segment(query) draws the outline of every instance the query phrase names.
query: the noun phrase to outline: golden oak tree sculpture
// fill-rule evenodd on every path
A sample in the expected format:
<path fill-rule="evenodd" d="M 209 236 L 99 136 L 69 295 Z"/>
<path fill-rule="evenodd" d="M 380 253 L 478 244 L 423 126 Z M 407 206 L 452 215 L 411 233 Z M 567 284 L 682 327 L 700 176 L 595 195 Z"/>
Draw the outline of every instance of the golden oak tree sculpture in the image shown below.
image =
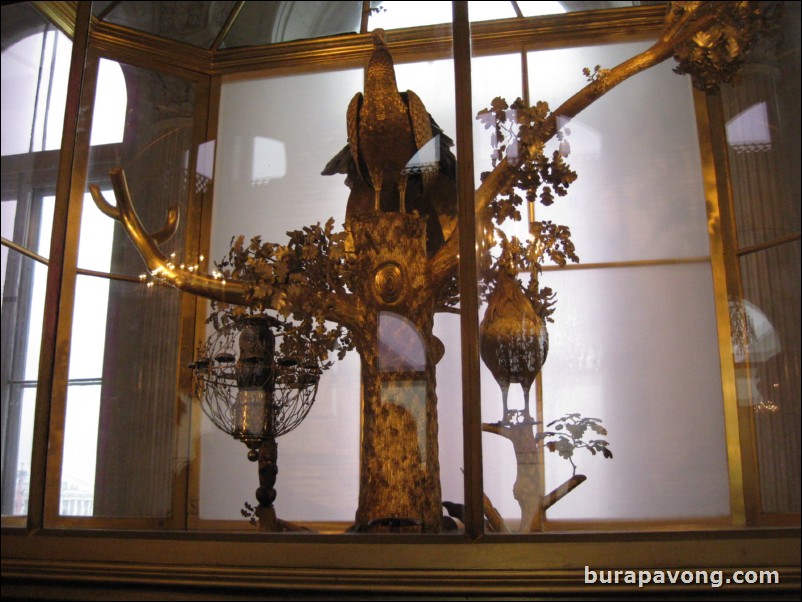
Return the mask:
<path fill-rule="evenodd" d="M 393 207 L 384 202 L 381 190 L 370 182 L 388 174 L 370 156 L 361 165 L 351 189 L 354 202 L 361 210 L 349 212 L 345 230 L 335 232 L 332 220 L 293 232 L 287 245 L 238 239 L 223 266 L 224 278 L 215 278 L 175 267 L 158 247 L 177 226 L 175 214 L 158 234 L 148 234 L 137 217 L 122 169 L 110 172 L 117 206 L 108 205 L 96 187 L 90 186 L 94 200 L 105 214 L 121 223 L 142 256 L 149 273 L 166 284 L 215 301 L 218 311 L 233 316 L 270 311 L 296 322 L 297 341 L 285 336 L 285 345 L 296 345 L 319 359 L 355 348 L 361 357 L 362 415 L 359 499 L 355 529 L 407 519 L 427 533 L 440 531 L 442 516 L 439 469 L 435 369 L 444 349 L 432 332 L 434 313 L 455 303 L 459 227 L 442 228 L 443 240 L 426 247 L 435 230 L 430 214 L 403 212 L 406 181 L 404 177 L 388 177 L 403 201 Z M 519 217 L 516 207 L 524 201 L 515 190 L 524 191 L 527 202 L 551 203 L 575 178 L 558 150 L 551 158 L 544 155 L 545 143 L 559 134 L 559 125 L 572 118 L 622 81 L 673 56 L 679 61 L 675 71 L 691 74 L 695 86 L 706 91 L 735 76 L 755 38 L 767 30 L 768 2 L 673 2 L 668 5 L 663 32 L 649 49 L 610 69 L 585 70 L 589 83 L 552 112 L 544 102 L 529 108 L 514 102 L 518 123 L 514 157 L 505 146 L 494 150 L 495 166 L 484 178 L 473 199 L 480 222 L 491 232 L 505 217 Z M 539 247 L 518 247 L 518 260 L 510 260 L 519 241 L 503 241 L 502 255 L 512 278 L 503 280 L 520 290 L 542 316 L 548 314 L 552 301 L 549 291 L 538 289 L 537 273 L 544 254 L 560 264 L 575 258 L 567 227 L 536 221 Z M 383 330 L 414 332 L 409 344 L 416 348 L 416 366 L 387 371 L 379 352 Z M 555 499 L 530 486 L 523 494 L 533 499 L 521 503 L 525 521 L 536 529 L 543 510 Z M 485 290 L 492 296 L 503 261 L 484 259 Z M 495 128 L 506 118 L 506 103 L 500 99 L 479 115 Z M 511 423 L 485 426 L 485 430 L 513 438 Z M 526 290 L 515 277 L 522 268 L 533 275 Z M 365 138 L 363 151 L 378 154 L 380 146 Z M 440 211 L 441 224 L 447 223 L 447 211 Z M 408 153 L 420 147 L 405 143 Z M 437 205 L 439 191 L 428 201 Z M 533 436 L 529 425 L 523 437 Z M 537 476 L 527 475 L 530 485 Z"/>

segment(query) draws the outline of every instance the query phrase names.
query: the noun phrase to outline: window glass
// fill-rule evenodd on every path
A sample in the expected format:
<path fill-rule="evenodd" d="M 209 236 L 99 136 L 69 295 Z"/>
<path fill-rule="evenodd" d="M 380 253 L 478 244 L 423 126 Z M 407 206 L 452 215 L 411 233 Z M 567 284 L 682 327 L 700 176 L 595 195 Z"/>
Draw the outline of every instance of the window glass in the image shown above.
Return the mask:
<path fill-rule="evenodd" d="M 27 514 L 34 409 L 37 387 L 47 268 L 44 262 L 49 257 L 53 206 L 52 199 L 59 157 L 71 42 L 28 3 L 3 4 L 2 75 L 2 202 L 2 294 L 2 398 L 2 515 L 10 516 Z M 22 252 L 6 244 L 21 246 Z"/>
<path fill-rule="evenodd" d="M 2 53 L 2 67 L 5 93 L 3 99 L 2 122 L 2 156 L 38 151 L 59 149 L 61 142 L 71 46 L 71 41 L 52 26 L 47 26 L 43 32 L 31 35 L 16 43 Z"/>
<path fill-rule="evenodd" d="M 15 494 L 3 497 L 3 514 L 26 514 L 27 508 L 21 500 L 27 500 L 30 465 L 31 441 L 33 434 L 33 410 L 39 373 L 39 357 L 47 273 L 47 267 L 42 263 L 3 246 L 3 267 L 3 474 L 4 490 Z M 34 231 L 26 233 L 24 240 L 39 255 L 46 256 L 50 250 L 50 228 L 53 221 L 53 197 L 34 197 L 28 202 L 20 204 L 9 201 L 3 202 L 3 207 L 18 207 L 29 214 L 38 226 Z M 4 230 L 19 231 L 20 224 L 9 211 L 11 219 L 3 222 Z M 6 288 L 10 291 L 18 291 L 16 295 L 6 295 Z M 12 239 L 11 232 L 7 238 Z"/>
<path fill-rule="evenodd" d="M 3 352 L 3 515 L 26 515 L 33 430 L 33 416 L 37 384 L 47 270 L 46 264 L 4 247 L 2 271 L 3 291 L 3 334 L 2 338 Z M 27 197 L 26 202 L 3 201 L 3 208 L 10 208 L 3 220 L 3 238 L 18 241 L 41 257 L 49 255 L 54 198 L 50 196 Z"/>
<path fill-rule="evenodd" d="M 450 1 L 431 0 L 427 2 L 407 2 L 390 0 L 379 3 L 372 13 L 369 24 L 369 29 L 392 29 L 446 23 L 450 22 L 452 10 Z"/>
<path fill-rule="evenodd" d="M 45 266 L 14 251 L 9 251 L 8 266 L 3 275 L 5 286 L 2 308 L 3 382 L 3 415 L 2 430 L 3 464 L 2 515 L 27 515 L 27 505 L 31 459 L 33 428 L 33 416 L 38 380 L 37 368 L 41 336 L 34 336 L 33 330 L 40 333 L 43 318 Z M 7 294 L 16 290 L 16 295 Z"/>
<path fill-rule="evenodd" d="M 550 14 L 558 14 L 566 12 L 566 8 L 563 6 L 565 2 L 535 0 L 537 1 L 519 0 L 517 3 L 524 17 L 529 17 Z M 582 6 L 580 10 L 587 10 L 589 7 Z M 582 3 L 583 5 L 587 3 Z"/>
<path fill-rule="evenodd" d="M 55 189 L 59 147 L 61 143 L 72 42 L 54 27 L 40 22 L 37 12 L 25 15 L 28 8 L 23 4 L 7 9 L 19 12 L 18 19 L 29 22 L 30 34 L 7 46 L 4 40 L 3 63 L 2 143 L 3 165 L 3 236 L 45 258 L 49 257 L 51 228 L 55 197 L 50 193 Z M 46 265 L 24 258 L 3 246 L 2 280 L 4 295 L 7 286 L 18 291 L 16 297 L 3 305 L 3 491 L 3 513 L 24 514 L 22 499 L 27 499 L 27 481 L 22 476 L 30 467 L 32 415 L 39 367 L 39 351 L 47 270 Z M 106 299 L 108 295 L 108 282 L 100 280 L 93 289 L 78 283 L 77 292 L 82 310 L 76 316 L 77 337 L 70 377 L 86 384 L 86 380 L 99 379 L 102 365 Z M 98 114 L 90 143 L 106 145 L 121 142 L 126 109 L 125 89 L 119 64 L 103 60 L 100 67 L 98 90 Z M 84 231 L 78 262 L 82 267 L 108 272 L 113 223 L 94 209 L 94 224 L 81 224 Z M 76 406 L 73 402 L 69 407 L 67 420 L 72 445 L 92 445 L 96 438 L 97 418 L 79 421 L 83 425 L 89 424 L 89 432 L 75 430 Z M 63 510 L 91 514 L 91 506 L 77 500 L 75 486 L 82 481 L 69 470 L 65 475 L 69 504 L 63 499 Z M 94 459 L 81 458 L 74 466 L 94 466 Z M 85 216 L 93 217 L 91 206 Z"/>
<path fill-rule="evenodd" d="M 61 487 L 59 508 L 61 515 L 76 516 L 93 516 L 95 482 L 97 434 L 100 393 L 100 378 L 92 379 L 87 378 L 81 382 L 70 385 L 68 389 L 64 452 L 62 459 Z"/>
<path fill-rule="evenodd" d="M 740 413 L 749 432 L 743 443 L 756 453 L 758 482 L 749 493 L 757 516 L 763 513 L 800 513 L 800 437 L 797 425 L 800 419 L 800 125 L 799 4 L 783 3 L 784 19 L 775 36 L 755 48 L 738 84 L 724 86 L 720 94 L 726 126 L 740 273 L 740 288 L 730 300 L 734 356 Z"/>

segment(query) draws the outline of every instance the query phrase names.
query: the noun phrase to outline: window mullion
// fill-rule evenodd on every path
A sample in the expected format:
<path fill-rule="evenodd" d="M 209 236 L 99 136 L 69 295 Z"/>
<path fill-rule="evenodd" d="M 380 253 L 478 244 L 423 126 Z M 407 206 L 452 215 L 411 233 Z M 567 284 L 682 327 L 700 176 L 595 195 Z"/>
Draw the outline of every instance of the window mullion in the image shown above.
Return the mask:
<path fill-rule="evenodd" d="M 46 311 L 43 320 L 42 336 L 34 426 L 28 521 L 29 530 L 44 527 L 46 511 L 45 495 L 47 482 L 56 485 L 56 492 L 48 492 L 57 512 L 61 446 L 63 435 L 63 412 L 66 399 L 66 378 L 69 352 L 62 347 L 68 343 L 71 320 L 72 297 L 74 290 L 78 243 L 78 234 L 86 168 L 86 152 L 80 153 L 78 149 L 88 144 L 88 134 L 85 140 L 76 140 L 81 124 L 91 113 L 81 112 L 85 94 L 94 97 L 94 77 L 97 67 L 88 69 L 85 63 L 91 14 L 91 2 L 79 2 L 73 44 L 60 157 L 50 252 L 51 261 L 48 270 L 45 307 L 54 311 Z M 51 415 L 56 415 L 60 407 L 62 420 L 51 423 Z"/>
<path fill-rule="evenodd" d="M 465 508 L 466 534 L 473 539 L 482 535 L 483 527 L 480 383 L 479 375 L 478 292 L 476 245 L 475 186 L 474 182 L 472 122 L 473 116 L 471 85 L 471 38 L 467 2 L 457 0 L 453 5 L 453 32 L 457 137 L 457 179 L 459 206 L 459 282 L 462 356 L 465 492 Z"/>

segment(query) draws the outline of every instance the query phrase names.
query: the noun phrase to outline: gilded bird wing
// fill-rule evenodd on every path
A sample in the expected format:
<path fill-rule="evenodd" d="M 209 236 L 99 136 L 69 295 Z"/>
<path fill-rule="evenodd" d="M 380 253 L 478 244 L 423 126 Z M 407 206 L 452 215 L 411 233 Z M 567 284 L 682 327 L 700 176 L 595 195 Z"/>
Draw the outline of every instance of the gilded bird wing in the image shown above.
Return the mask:
<path fill-rule="evenodd" d="M 433 136 L 432 125 L 432 119 L 420 98 L 412 90 L 407 90 L 403 96 L 407 104 L 411 124 L 416 147 L 419 151 L 425 146 L 432 141 Z M 421 172 L 423 177 L 424 189 L 428 189 L 436 176 L 438 168 L 431 169 L 431 166 L 423 166 Z M 437 159 L 439 162 L 439 145 L 432 154 L 436 154 Z M 437 145 L 440 141 L 434 141 L 433 144 Z"/>
<path fill-rule="evenodd" d="M 359 133 L 359 114 L 363 101 L 363 93 L 357 92 L 350 102 L 347 112 L 347 133 L 350 152 L 359 175 L 362 176 L 359 157 L 359 145 L 358 141 Z"/>
<path fill-rule="evenodd" d="M 353 162 L 350 152 L 350 145 L 346 145 L 329 161 L 321 173 L 321 175 L 348 174 Z"/>
<path fill-rule="evenodd" d="M 408 90 L 406 93 L 406 100 L 416 146 L 417 150 L 421 148 L 433 137 L 431 122 L 431 118 L 420 98 L 412 91 Z"/>

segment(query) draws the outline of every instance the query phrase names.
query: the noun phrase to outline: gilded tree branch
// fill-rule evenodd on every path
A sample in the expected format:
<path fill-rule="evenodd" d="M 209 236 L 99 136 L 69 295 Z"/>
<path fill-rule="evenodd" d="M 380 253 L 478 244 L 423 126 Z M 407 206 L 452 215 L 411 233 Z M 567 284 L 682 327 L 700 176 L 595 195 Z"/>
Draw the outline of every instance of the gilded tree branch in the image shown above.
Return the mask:
<path fill-rule="evenodd" d="M 720 14 L 720 8 L 705 5 L 722 3 L 692 3 L 672 22 L 667 19 L 666 28 L 659 40 L 648 49 L 605 72 L 604 76 L 591 82 L 563 103 L 546 118 L 538 137 L 540 142 L 545 143 L 555 136 L 561 123 L 574 117 L 616 86 L 631 77 L 672 57 L 677 46 L 687 41 L 699 32 L 708 29 Z M 475 201 L 477 215 L 482 213 L 494 199 L 512 184 L 518 166 L 504 158 L 486 177 L 476 192 Z M 432 286 L 435 291 L 457 266 L 459 226 L 457 226 L 447 241 L 431 259 Z"/>
<path fill-rule="evenodd" d="M 175 267 L 171 261 L 160 250 L 158 244 L 170 237 L 176 228 L 178 220 L 177 211 L 171 209 L 167 225 L 154 235 L 148 234 L 136 213 L 123 168 L 115 168 L 109 173 L 117 202 L 116 208 L 107 202 L 97 186 L 90 184 L 90 191 L 93 199 L 98 207 L 103 213 L 119 222 L 124 228 L 143 259 L 148 272 L 155 277 L 183 291 L 221 302 L 238 305 L 248 305 L 254 287 L 247 283 L 236 281 L 229 282 Z"/>

